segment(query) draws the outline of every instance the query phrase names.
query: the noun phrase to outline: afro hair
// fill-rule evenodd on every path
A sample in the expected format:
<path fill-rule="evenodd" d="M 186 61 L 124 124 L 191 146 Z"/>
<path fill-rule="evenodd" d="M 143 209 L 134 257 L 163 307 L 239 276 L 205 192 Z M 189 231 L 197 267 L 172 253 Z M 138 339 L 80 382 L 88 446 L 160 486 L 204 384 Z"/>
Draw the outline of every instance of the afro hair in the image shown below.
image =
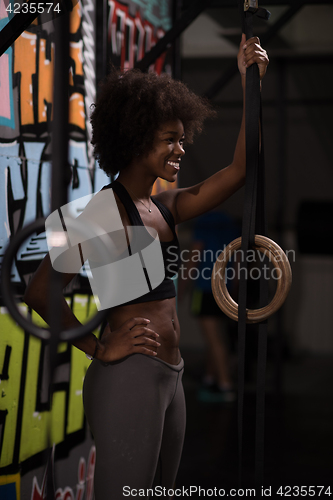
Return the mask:
<path fill-rule="evenodd" d="M 154 73 L 143 73 L 135 69 L 121 72 L 112 67 L 111 73 L 102 81 L 100 92 L 97 101 L 93 106 L 91 121 L 93 131 L 92 142 L 94 149 L 94 155 L 101 167 L 109 176 L 117 174 L 120 170 L 129 165 L 134 157 L 147 154 L 152 147 L 156 132 L 165 122 L 176 119 L 181 120 L 184 126 L 186 143 L 191 143 L 195 132 L 201 132 L 204 119 L 216 115 L 206 99 L 198 96 L 188 89 L 186 85 L 179 81 L 173 80 L 167 73 L 159 76 Z"/>

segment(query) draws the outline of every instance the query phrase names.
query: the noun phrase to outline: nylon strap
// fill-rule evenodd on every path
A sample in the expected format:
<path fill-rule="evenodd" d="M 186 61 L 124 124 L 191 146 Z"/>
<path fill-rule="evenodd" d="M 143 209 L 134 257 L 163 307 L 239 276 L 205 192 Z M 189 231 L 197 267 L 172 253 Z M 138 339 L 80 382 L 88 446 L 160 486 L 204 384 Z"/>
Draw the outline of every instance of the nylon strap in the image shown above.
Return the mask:
<path fill-rule="evenodd" d="M 248 270 L 247 253 L 254 243 L 255 234 L 266 235 L 266 227 L 264 207 L 265 203 L 264 196 L 264 169 L 263 136 L 262 131 L 260 82 L 258 65 L 254 64 L 248 68 L 246 74 L 245 110 L 246 144 L 246 172 L 245 195 L 243 214 L 242 237 L 242 255 L 238 302 L 238 432 L 238 482 L 240 487 L 242 483 L 243 439 L 244 380 L 246 344 L 246 311 L 248 299 L 247 278 Z M 258 353 L 257 376 L 256 423 L 255 452 L 255 482 L 259 492 L 259 486 L 263 484 L 264 458 L 264 427 L 265 405 L 265 384 L 267 337 L 267 325 L 264 321 L 258 325 Z M 243 2 L 239 0 L 239 8 L 241 15 L 242 29 L 247 39 L 253 37 L 252 23 L 254 14 L 250 12 L 244 12 Z M 259 307 L 267 304 L 268 298 L 268 284 L 263 272 L 263 267 L 266 263 L 260 261 L 260 288 Z"/>

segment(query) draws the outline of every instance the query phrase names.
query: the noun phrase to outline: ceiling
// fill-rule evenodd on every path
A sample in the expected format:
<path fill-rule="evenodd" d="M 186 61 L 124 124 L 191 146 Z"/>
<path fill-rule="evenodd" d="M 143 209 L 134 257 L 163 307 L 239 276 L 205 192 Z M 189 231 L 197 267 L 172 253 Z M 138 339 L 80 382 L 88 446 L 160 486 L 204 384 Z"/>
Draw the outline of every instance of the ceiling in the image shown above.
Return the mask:
<path fill-rule="evenodd" d="M 333 17 L 333 4 L 313 4 L 305 5 L 303 1 L 297 13 L 292 13 L 290 18 L 284 25 L 283 18 L 293 5 L 269 5 L 265 7 L 272 13 L 268 22 L 255 18 L 254 33 L 262 38 L 275 23 L 282 20 L 283 25 L 269 42 L 270 57 L 282 55 L 286 56 L 324 54 L 333 54 L 333 31 L 332 27 Z M 223 7 L 207 9 L 186 29 L 181 38 L 182 56 L 186 58 L 209 57 L 234 57 L 237 52 L 241 31 L 238 10 L 235 3 L 235 8 L 229 7 Z"/>

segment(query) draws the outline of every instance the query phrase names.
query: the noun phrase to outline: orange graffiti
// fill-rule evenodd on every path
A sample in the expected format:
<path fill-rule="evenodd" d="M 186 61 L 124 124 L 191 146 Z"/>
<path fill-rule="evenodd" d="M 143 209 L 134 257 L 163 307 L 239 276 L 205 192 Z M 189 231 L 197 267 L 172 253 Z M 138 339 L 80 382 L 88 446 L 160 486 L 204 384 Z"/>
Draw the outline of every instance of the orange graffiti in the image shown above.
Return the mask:
<path fill-rule="evenodd" d="M 82 55 L 83 46 L 82 39 L 81 41 L 76 43 L 72 42 L 70 44 L 70 56 L 74 62 L 74 71 L 77 76 L 78 74 L 83 76 L 83 53 Z M 73 85 L 73 82 L 69 84 Z"/>
<path fill-rule="evenodd" d="M 77 93 L 73 93 L 70 98 L 69 105 L 69 122 L 71 125 L 75 125 L 83 129 L 85 128 L 85 115 L 84 100 L 82 94 Z"/>
<path fill-rule="evenodd" d="M 53 94 L 54 44 L 48 45 L 49 41 L 43 38 L 38 39 L 36 34 L 26 31 L 15 41 L 14 48 L 14 73 L 20 73 L 20 86 L 19 90 L 20 102 L 20 122 L 22 126 L 35 124 L 36 118 L 39 123 L 45 123 L 48 119 L 52 121 L 52 106 L 51 106 L 51 116 L 47 117 L 48 106 L 53 104 Z M 83 76 L 83 42 L 70 42 L 70 56 L 72 60 L 72 66 L 69 72 L 69 82 L 70 86 L 75 86 L 75 79 L 73 74 Z M 73 94 L 70 103 L 70 122 L 84 130 L 85 128 L 85 117 L 81 115 L 84 113 L 83 97 L 78 94 Z M 80 1 L 75 6 L 70 17 L 70 32 L 75 35 L 80 28 L 81 24 L 82 9 Z"/>
<path fill-rule="evenodd" d="M 40 44 L 39 57 L 38 80 L 38 122 L 47 122 L 47 104 L 52 103 L 53 101 L 53 87 L 52 83 L 53 79 L 54 59 L 54 44 L 51 45 L 51 54 L 49 60 L 46 48 L 46 40 L 41 39 Z"/>
<path fill-rule="evenodd" d="M 73 93 L 70 98 L 69 105 L 69 123 L 77 126 L 82 129 L 86 128 L 85 127 L 85 116 L 84 99 L 82 94 L 77 93 Z M 69 76 L 69 84 L 74 87 L 75 85 L 74 79 L 74 75 L 83 75 L 83 56 L 82 51 L 83 47 L 82 40 L 78 43 L 70 42 L 70 56 L 72 60 L 72 65 L 70 69 Z"/>
<path fill-rule="evenodd" d="M 74 6 L 73 10 L 70 14 L 70 33 L 75 35 L 78 31 L 80 27 L 81 23 L 82 12 L 82 8 L 80 0 L 79 0 L 75 6 Z"/>
<path fill-rule="evenodd" d="M 14 47 L 15 54 L 14 61 L 14 73 L 21 73 L 20 84 L 20 97 L 21 125 L 34 124 L 33 93 L 33 82 L 32 75 L 36 74 L 36 49 L 37 37 L 34 33 L 23 32 L 21 36 L 16 41 Z"/>

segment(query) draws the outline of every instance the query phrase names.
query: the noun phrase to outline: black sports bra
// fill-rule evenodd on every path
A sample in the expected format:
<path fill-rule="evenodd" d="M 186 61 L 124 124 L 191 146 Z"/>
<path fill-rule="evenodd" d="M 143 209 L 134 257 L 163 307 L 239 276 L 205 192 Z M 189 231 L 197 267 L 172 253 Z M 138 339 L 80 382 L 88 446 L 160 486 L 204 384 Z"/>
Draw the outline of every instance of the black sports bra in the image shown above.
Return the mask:
<path fill-rule="evenodd" d="M 176 293 L 173 278 L 176 277 L 180 262 L 180 252 L 179 243 L 175 229 L 175 225 L 173 215 L 167 207 L 153 197 L 151 199 L 157 207 L 173 232 L 174 238 L 170 241 L 166 242 L 160 241 L 164 263 L 165 275 L 164 280 L 156 288 L 152 289 L 148 279 L 149 292 L 141 296 L 122 305 L 136 304 L 151 301 L 175 297 Z M 132 226 L 144 226 L 142 219 L 131 197 L 124 186 L 119 181 L 113 181 L 103 189 L 112 188 L 117 195 L 124 206 Z"/>

